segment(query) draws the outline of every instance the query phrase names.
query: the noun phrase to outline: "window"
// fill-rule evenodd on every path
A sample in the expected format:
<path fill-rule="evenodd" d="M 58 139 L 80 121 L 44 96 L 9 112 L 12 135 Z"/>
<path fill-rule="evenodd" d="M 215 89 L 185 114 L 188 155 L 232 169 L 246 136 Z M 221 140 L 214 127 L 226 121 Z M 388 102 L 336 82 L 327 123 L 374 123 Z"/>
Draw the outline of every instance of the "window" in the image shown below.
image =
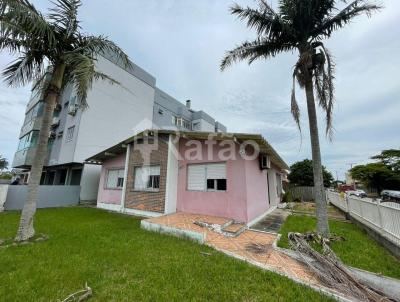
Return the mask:
<path fill-rule="evenodd" d="M 75 126 L 71 126 L 73 127 L 69 127 L 67 130 L 66 138 L 66 142 L 68 142 L 72 140 L 74 133 Z"/>
<path fill-rule="evenodd" d="M 190 130 L 191 128 L 191 122 L 187 120 L 180 117 L 172 116 L 172 123 L 177 126 L 180 127 L 182 127 Z"/>
<path fill-rule="evenodd" d="M 194 191 L 227 191 L 226 168 L 226 163 L 211 163 L 209 164 L 192 164 L 188 165 L 187 189 Z"/>
<path fill-rule="evenodd" d="M 108 189 L 119 189 L 123 187 L 124 177 L 124 169 L 110 169 L 107 174 L 106 187 Z"/>
<path fill-rule="evenodd" d="M 158 190 L 160 186 L 160 166 L 143 166 L 141 167 L 135 167 L 134 174 L 135 172 L 134 179 L 134 189 L 137 190 L 141 190 L 145 191 L 147 190 L 151 191 L 154 190 Z"/>
<path fill-rule="evenodd" d="M 40 101 L 32 107 L 26 114 L 25 116 L 24 125 L 43 114 L 43 103 L 44 102 Z"/>
<path fill-rule="evenodd" d="M 19 140 L 18 151 L 33 147 L 35 147 L 37 144 L 39 135 L 39 131 L 35 130 L 34 130 L 25 135 Z"/>

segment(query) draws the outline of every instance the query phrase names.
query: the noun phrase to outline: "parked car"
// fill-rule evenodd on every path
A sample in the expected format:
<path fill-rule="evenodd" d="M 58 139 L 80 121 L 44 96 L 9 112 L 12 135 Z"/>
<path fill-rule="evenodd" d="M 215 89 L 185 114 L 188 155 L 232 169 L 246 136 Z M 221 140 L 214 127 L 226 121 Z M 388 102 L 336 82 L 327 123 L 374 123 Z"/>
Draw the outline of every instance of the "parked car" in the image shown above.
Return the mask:
<path fill-rule="evenodd" d="M 393 201 L 400 202 L 400 191 L 388 190 L 383 190 L 381 193 L 382 201 Z"/>
<path fill-rule="evenodd" d="M 346 191 L 347 196 L 355 196 L 360 198 L 364 198 L 368 196 L 367 195 L 365 191 L 361 190 L 348 190 L 350 191 Z"/>

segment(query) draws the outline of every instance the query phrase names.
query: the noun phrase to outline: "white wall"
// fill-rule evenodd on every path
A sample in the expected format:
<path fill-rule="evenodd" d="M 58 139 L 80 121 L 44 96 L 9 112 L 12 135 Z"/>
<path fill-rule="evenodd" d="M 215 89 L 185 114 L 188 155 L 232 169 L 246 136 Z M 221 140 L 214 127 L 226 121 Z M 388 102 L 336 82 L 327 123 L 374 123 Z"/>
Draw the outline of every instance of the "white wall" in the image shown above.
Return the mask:
<path fill-rule="evenodd" d="M 97 69 L 118 81 L 122 86 L 102 81 L 95 82 L 87 97 L 87 102 L 89 106 L 83 113 L 80 119 L 79 129 L 73 162 L 82 162 L 89 157 L 143 130 L 147 123 L 143 123 L 143 120 L 147 120 L 152 121 L 155 88 L 151 86 L 107 60 L 103 58 L 99 58 Z"/>
<path fill-rule="evenodd" d="M 165 208 L 165 213 L 167 214 L 176 212 L 177 200 L 178 174 L 179 167 L 178 164 L 178 142 L 174 143 L 174 138 L 170 134 L 168 145 L 168 157 L 167 168 L 166 185 Z"/>
<path fill-rule="evenodd" d="M 1 213 L 4 209 L 4 204 L 6 201 L 8 189 L 9 185 L 4 184 L 0 184 L 0 211 Z"/>
<path fill-rule="evenodd" d="M 97 199 L 98 190 L 100 178 L 101 170 L 101 165 L 95 165 L 85 164 L 82 173 L 80 187 L 81 185 L 80 200 L 83 201 L 93 201 Z"/>
<path fill-rule="evenodd" d="M 193 130 L 197 131 L 208 132 L 215 132 L 215 125 L 212 124 L 202 119 L 192 120 L 192 124 L 194 124 L 198 123 L 198 125 L 195 130 L 194 128 Z"/>

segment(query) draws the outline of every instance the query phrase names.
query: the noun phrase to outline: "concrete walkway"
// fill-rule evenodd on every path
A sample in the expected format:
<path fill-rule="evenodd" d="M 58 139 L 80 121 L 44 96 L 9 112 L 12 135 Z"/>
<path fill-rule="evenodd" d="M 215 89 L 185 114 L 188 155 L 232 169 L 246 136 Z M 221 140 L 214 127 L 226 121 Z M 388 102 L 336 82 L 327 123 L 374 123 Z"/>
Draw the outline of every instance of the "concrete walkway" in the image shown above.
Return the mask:
<path fill-rule="evenodd" d="M 263 219 L 256 224 L 251 227 L 251 229 L 266 232 L 273 233 L 277 234 L 285 220 L 290 214 L 290 212 L 282 209 L 276 209 L 274 210 Z"/>

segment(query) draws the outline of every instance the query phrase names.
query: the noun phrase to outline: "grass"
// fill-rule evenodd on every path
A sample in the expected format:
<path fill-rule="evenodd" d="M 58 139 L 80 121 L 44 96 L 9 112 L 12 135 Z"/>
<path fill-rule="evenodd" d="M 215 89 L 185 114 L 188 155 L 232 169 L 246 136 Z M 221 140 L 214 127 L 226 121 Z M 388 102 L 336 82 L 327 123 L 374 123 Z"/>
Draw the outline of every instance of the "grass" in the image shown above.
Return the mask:
<path fill-rule="evenodd" d="M 331 247 L 344 263 L 351 266 L 378 273 L 388 276 L 400 279 L 400 262 L 383 247 L 374 240 L 363 230 L 352 223 L 330 220 L 329 225 L 332 234 L 343 236 L 346 241 L 332 241 Z M 282 236 L 278 244 L 279 247 L 289 248 L 289 245 L 287 236 L 288 232 L 300 232 L 315 231 L 316 220 L 314 217 L 294 215 L 290 215 L 280 229 Z"/>
<path fill-rule="evenodd" d="M 49 240 L 28 245 L 4 248 L 0 249 L 0 296 L 2 301 L 58 301 L 83 288 L 86 281 L 93 290 L 93 296 L 90 301 L 285 301 L 328 301 L 328 298 L 308 288 L 276 274 L 256 268 L 244 262 L 231 258 L 208 247 L 185 240 L 140 230 L 140 220 L 136 218 L 89 208 L 40 209 L 36 215 L 35 225 L 38 232 L 49 235 Z M 0 213 L 0 238 L 9 238 L 14 235 L 18 224 L 19 213 Z M 211 257 L 202 255 L 200 251 L 211 253 Z"/>
<path fill-rule="evenodd" d="M 315 216 L 316 210 L 316 206 L 314 202 L 298 202 L 300 203 L 295 203 L 293 208 L 291 209 L 294 211 L 300 212 L 304 212 L 308 214 L 314 214 Z M 344 220 L 344 214 L 341 212 L 335 207 L 331 205 L 328 205 L 327 212 L 328 210 L 328 216 L 333 217 L 343 217 Z"/>

